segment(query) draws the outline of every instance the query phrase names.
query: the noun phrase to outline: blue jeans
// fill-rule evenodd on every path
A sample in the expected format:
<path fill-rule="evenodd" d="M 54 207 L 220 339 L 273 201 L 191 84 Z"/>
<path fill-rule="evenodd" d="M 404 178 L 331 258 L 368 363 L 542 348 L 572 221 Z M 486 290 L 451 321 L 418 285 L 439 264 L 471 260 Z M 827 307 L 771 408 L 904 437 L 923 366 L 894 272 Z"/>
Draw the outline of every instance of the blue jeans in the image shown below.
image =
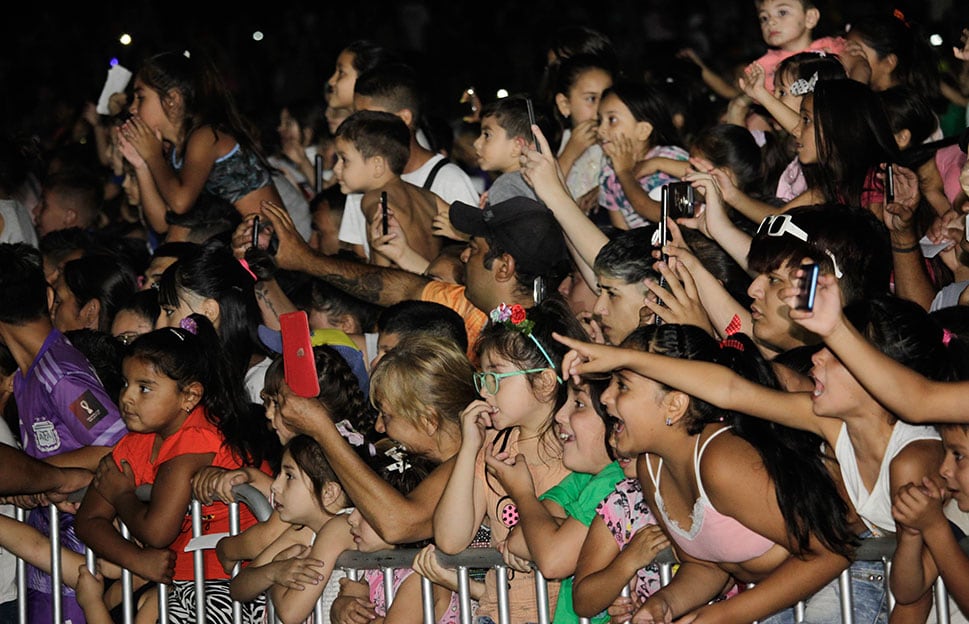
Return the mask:
<path fill-rule="evenodd" d="M 885 574 L 884 564 L 880 561 L 856 561 L 848 569 L 851 579 L 852 610 L 855 624 L 887 624 L 888 616 L 887 591 L 887 578 Z M 805 616 L 804 623 L 827 624 L 841 621 L 841 613 L 839 576 L 805 601 Z M 777 613 L 761 621 L 761 624 L 796 624 L 793 607 Z"/>

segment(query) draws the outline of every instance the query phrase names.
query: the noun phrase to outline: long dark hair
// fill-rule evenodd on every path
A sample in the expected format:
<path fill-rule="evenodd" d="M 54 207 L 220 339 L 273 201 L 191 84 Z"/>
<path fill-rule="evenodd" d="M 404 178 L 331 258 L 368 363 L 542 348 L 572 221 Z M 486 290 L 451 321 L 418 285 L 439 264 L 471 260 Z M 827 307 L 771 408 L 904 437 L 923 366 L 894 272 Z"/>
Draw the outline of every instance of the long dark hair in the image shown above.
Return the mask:
<path fill-rule="evenodd" d="M 685 429 L 692 435 L 698 435 L 706 425 L 718 422 L 733 426 L 734 433 L 748 442 L 757 450 L 774 485 L 777 502 L 786 524 L 793 550 L 798 555 L 807 555 L 812 534 L 831 551 L 849 556 L 856 541 L 847 519 L 848 508 L 823 461 L 821 450 L 822 440 L 816 435 L 729 410 L 723 410 L 691 395 Z M 621 346 L 683 359 L 711 362 L 725 366 L 749 380 L 774 389 L 782 389 L 768 361 L 761 357 L 754 343 L 743 333 L 730 336 L 738 346 L 725 348 L 703 330 L 693 325 L 665 324 L 644 326 L 636 329 L 624 340 Z"/>
<path fill-rule="evenodd" d="M 649 146 L 683 146 L 683 141 L 673 122 L 670 103 L 660 89 L 644 82 L 620 79 L 602 93 L 603 100 L 609 95 L 615 95 L 630 111 L 634 119 L 638 122 L 649 122 L 653 127 L 649 140 Z"/>
<path fill-rule="evenodd" d="M 64 264 L 63 272 L 64 282 L 75 297 L 79 308 L 95 298 L 100 304 L 97 330 L 109 333 L 115 315 L 135 292 L 135 273 L 127 264 L 112 256 L 101 254 L 95 254 L 82 257 Z"/>
<path fill-rule="evenodd" d="M 158 296 L 160 305 L 178 307 L 178 289 L 185 289 L 204 298 L 211 298 L 218 302 L 220 310 L 219 337 L 235 374 L 244 379 L 253 354 L 268 355 L 268 351 L 258 338 L 258 327 L 261 321 L 261 316 L 253 289 L 254 280 L 233 255 L 230 249 L 219 241 L 212 241 L 193 250 L 166 269 L 159 282 Z"/>
<path fill-rule="evenodd" d="M 180 328 L 163 328 L 141 335 L 129 346 L 124 359 L 137 358 L 149 363 L 162 373 L 176 382 L 180 390 L 197 381 L 203 388 L 201 403 L 205 409 L 206 418 L 218 427 L 224 438 L 224 443 L 244 465 L 258 466 L 264 461 L 276 461 L 279 456 L 279 443 L 276 436 L 267 435 L 264 415 L 259 408 L 249 402 L 240 378 L 233 375 L 213 326 L 203 314 L 191 314 L 184 325 L 195 327 L 191 330 Z"/>
<path fill-rule="evenodd" d="M 231 91 L 225 83 L 211 56 L 201 49 L 194 49 L 189 52 L 171 50 L 162 52 L 149 57 L 143 61 L 137 73 L 137 78 L 158 94 L 163 102 L 173 88 L 181 94 L 184 106 L 184 117 L 181 130 L 186 139 L 194 130 L 206 125 L 232 136 L 242 148 L 257 155 L 265 167 L 271 168 L 257 142 L 258 132 L 253 123 L 240 112 Z"/>
<path fill-rule="evenodd" d="M 813 91 L 815 132 L 818 160 L 819 186 L 827 201 L 837 201 L 853 205 L 861 205 L 863 193 L 870 188 L 872 174 L 881 163 L 898 161 L 898 150 L 890 124 L 878 96 L 866 84 L 846 79 L 820 81 Z"/>

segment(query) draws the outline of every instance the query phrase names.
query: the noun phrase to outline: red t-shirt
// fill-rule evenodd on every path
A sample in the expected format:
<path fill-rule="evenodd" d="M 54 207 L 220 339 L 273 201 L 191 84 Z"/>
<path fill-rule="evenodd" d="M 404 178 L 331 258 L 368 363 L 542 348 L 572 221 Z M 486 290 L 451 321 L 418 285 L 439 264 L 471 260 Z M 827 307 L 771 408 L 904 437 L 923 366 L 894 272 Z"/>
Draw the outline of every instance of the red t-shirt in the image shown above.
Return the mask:
<path fill-rule="evenodd" d="M 157 434 L 127 433 L 114 448 L 112 454 L 118 466 L 123 459 L 131 466 L 137 486 L 154 483 L 159 468 L 167 461 L 183 454 L 195 454 L 216 453 L 211 466 L 232 469 L 241 468 L 241 461 L 223 444 L 224 440 L 219 429 L 206 418 L 204 408 L 199 406 L 189 414 L 179 431 L 164 441 L 154 462 L 150 461 L 152 450 Z M 191 512 L 187 508 L 179 535 L 169 547 L 176 553 L 174 580 L 194 580 L 193 553 L 184 553 L 184 548 L 192 538 Z M 228 506 L 220 502 L 202 506 L 202 534 L 229 532 Z M 218 561 L 214 550 L 204 550 L 205 576 L 207 580 L 229 578 Z M 256 523 L 256 519 L 246 506 L 242 505 L 240 509 L 240 532 Z"/>

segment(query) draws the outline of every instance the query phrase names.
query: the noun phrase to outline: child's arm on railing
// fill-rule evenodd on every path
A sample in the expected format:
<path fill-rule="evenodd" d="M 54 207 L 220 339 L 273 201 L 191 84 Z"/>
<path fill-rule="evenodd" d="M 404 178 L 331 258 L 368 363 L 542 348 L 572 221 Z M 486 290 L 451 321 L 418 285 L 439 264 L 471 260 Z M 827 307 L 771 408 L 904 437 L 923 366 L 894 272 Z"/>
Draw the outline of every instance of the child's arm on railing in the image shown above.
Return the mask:
<path fill-rule="evenodd" d="M 275 584 L 270 588 L 269 595 L 275 607 L 277 616 L 284 622 L 303 622 L 312 612 L 333 572 L 337 558 L 344 550 L 353 550 L 355 546 L 345 516 L 339 515 L 329 520 L 318 533 L 312 546 L 305 555 L 306 559 L 320 563 L 312 568 L 320 575 L 316 584 L 308 584 L 302 589 L 290 584 Z"/>
<path fill-rule="evenodd" d="M 638 570 L 649 564 L 662 549 L 669 547 L 669 540 L 658 525 L 652 524 L 644 527 L 636 533 L 624 549 L 620 551 L 614 537 L 602 517 L 597 515 L 594 519 L 581 549 L 573 582 L 573 606 L 577 615 L 581 617 L 592 617 L 604 610 L 620 595 L 624 586 L 636 576 Z"/>
<path fill-rule="evenodd" d="M 4 515 L 0 515 L 0 547 L 12 553 L 29 564 L 49 574 L 52 572 L 51 561 L 51 540 L 35 528 L 23 522 L 18 521 Z M 61 571 L 64 584 L 73 588 L 77 583 L 77 576 L 78 566 L 84 564 L 84 556 L 62 545 L 61 549 Z"/>
<path fill-rule="evenodd" d="M 191 478 L 198 470 L 211 464 L 215 453 L 186 453 L 165 461 L 158 469 L 153 488 L 154 492 L 163 492 L 164 496 L 153 496 L 147 504 L 139 500 L 135 493 L 133 472 L 124 460 L 120 471 L 112 454 L 107 456 L 102 461 L 92 484 L 98 492 L 114 509 L 119 517 L 127 526 L 133 536 L 146 545 L 156 548 L 166 548 L 178 537 L 192 495 Z"/>
<path fill-rule="evenodd" d="M 216 554 L 225 572 L 229 573 L 237 563 L 254 559 L 270 544 L 282 535 L 283 531 L 291 525 L 280 519 L 277 512 L 273 511 L 268 520 L 259 522 L 237 535 L 224 537 L 216 544 Z"/>
<path fill-rule="evenodd" d="M 969 560 L 961 549 L 943 512 L 943 488 L 929 479 L 924 479 L 921 484 L 910 483 L 899 488 L 893 499 L 892 514 L 898 525 L 896 550 L 892 558 L 892 567 L 890 577 L 890 587 L 897 601 L 903 604 L 915 602 L 932 589 L 933 583 L 940 571 L 937 565 L 937 558 L 943 562 L 949 574 L 955 571 L 963 577 L 947 578 L 943 573 L 943 579 L 951 596 L 964 611 L 969 605 L 969 579 L 964 575 L 969 573 Z"/>
<path fill-rule="evenodd" d="M 76 581 L 76 594 L 78 602 L 82 608 L 88 624 L 113 624 L 113 620 L 103 598 L 104 592 L 104 578 L 99 569 L 96 574 L 92 574 L 83 562 L 75 569 Z M 68 570 L 67 561 L 63 570 Z"/>
<path fill-rule="evenodd" d="M 75 516 L 75 525 L 78 538 L 102 557 L 149 580 L 162 583 L 171 583 L 174 570 L 175 554 L 172 550 L 143 547 L 122 537 L 114 525 L 116 514 L 115 508 L 94 488 L 90 486 Z"/>

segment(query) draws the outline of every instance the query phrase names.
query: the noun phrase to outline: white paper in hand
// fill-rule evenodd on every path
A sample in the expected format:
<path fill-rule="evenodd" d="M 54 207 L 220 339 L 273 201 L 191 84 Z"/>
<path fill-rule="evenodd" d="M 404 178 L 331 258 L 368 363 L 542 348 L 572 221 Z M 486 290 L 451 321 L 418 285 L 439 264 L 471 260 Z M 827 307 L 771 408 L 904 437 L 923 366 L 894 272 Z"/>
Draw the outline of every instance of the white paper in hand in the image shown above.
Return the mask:
<path fill-rule="evenodd" d="M 99 114 L 104 115 L 110 115 L 109 102 L 110 97 L 115 93 L 124 92 L 132 76 L 132 72 L 119 64 L 114 64 L 108 71 L 106 81 L 103 88 L 97 103 L 96 109 Z"/>

